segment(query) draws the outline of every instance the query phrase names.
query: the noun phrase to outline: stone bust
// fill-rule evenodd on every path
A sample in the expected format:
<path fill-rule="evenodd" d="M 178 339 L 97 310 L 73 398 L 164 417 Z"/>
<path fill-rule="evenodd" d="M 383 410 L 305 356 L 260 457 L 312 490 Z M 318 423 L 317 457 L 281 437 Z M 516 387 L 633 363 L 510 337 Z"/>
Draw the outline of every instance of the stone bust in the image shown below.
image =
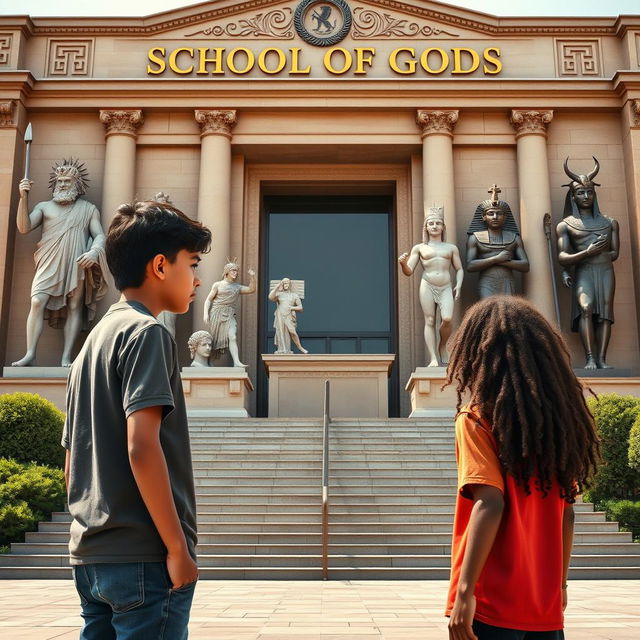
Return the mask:
<path fill-rule="evenodd" d="M 205 330 L 201 330 L 192 334 L 188 341 L 188 347 L 192 361 L 190 367 L 210 367 L 209 360 L 211 354 L 213 343 L 213 339 L 210 333 Z"/>

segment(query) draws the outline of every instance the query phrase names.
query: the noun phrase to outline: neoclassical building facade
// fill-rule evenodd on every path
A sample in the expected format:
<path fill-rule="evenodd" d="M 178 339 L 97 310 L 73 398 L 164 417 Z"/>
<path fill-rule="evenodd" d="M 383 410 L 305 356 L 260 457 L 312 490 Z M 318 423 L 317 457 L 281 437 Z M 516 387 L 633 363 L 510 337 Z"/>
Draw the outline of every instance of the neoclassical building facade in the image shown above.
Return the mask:
<path fill-rule="evenodd" d="M 0 358 L 6 367 L 23 353 L 35 248 L 40 231 L 20 236 L 16 227 L 19 182 L 25 172 L 25 129 L 32 123 L 30 205 L 50 199 L 49 176 L 53 162 L 71 156 L 84 161 L 92 181 L 85 197 L 99 208 L 105 230 L 118 204 L 164 192 L 176 206 L 212 227 L 214 246 L 201 265 L 202 284 L 192 312 L 178 319 L 176 336 L 188 365 L 187 337 L 202 326 L 202 310 L 208 290 L 230 258 L 237 258 L 244 280 L 249 267 L 258 271 L 258 294 L 243 298 L 239 327 L 241 354 L 257 387 L 251 410 L 266 413 L 266 383 L 260 353 L 273 353 L 272 306 L 267 299 L 271 280 L 285 276 L 305 281 L 305 308 L 297 328 L 312 353 L 395 354 L 389 394 L 393 415 L 408 415 L 409 399 L 403 388 L 415 369 L 425 364 L 422 318 L 417 296 L 418 278 L 400 277 L 396 258 L 421 240 L 425 208 L 444 207 L 447 240 L 464 251 L 470 219 L 494 183 L 513 211 L 532 266 L 517 285 L 553 323 L 559 321 L 578 369 L 585 363 L 580 339 L 571 330 L 570 291 L 563 286 L 556 256 L 554 228 L 562 218 L 566 190 L 565 157 L 576 174 L 592 171 L 594 155 L 600 163 L 598 197 L 601 211 L 619 222 L 620 235 L 615 314 L 609 357 L 619 377 L 635 378 L 640 372 L 640 15 L 603 18 L 500 18 L 426 0 L 215 1 L 141 18 L 40 18 L 0 15 Z M 37 367 L 56 366 L 62 346 L 62 333 L 46 327 L 38 348 Z M 456 318 L 477 298 L 477 274 L 466 274 Z M 102 313 L 117 296 L 113 290 L 100 304 Z M 544 224 L 545 214 L 551 215 L 551 234 Z"/>

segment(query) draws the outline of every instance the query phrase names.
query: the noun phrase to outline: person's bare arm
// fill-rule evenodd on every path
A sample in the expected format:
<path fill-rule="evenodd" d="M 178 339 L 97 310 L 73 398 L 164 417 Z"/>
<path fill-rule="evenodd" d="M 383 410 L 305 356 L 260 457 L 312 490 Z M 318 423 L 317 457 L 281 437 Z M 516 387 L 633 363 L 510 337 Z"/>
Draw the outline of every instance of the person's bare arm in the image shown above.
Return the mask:
<path fill-rule="evenodd" d="M 248 272 L 250 278 L 249 285 L 241 287 L 240 292 L 242 294 L 250 294 L 255 292 L 257 288 L 255 271 L 253 269 L 249 269 Z"/>
<path fill-rule="evenodd" d="M 174 589 L 195 581 L 198 575 L 196 563 L 189 554 L 186 539 L 177 514 L 170 483 L 166 460 L 160 442 L 160 429 L 163 407 L 155 406 L 136 411 L 127 418 L 128 455 L 133 475 L 141 495 L 158 532 L 167 549 L 167 567 Z"/>
<path fill-rule="evenodd" d="M 563 546 L 563 562 L 562 587 L 562 596 L 563 610 L 567 605 L 567 591 L 565 587 L 567 581 L 572 548 L 573 544 L 575 514 L 574 509 L 572 504 L 567 504 L 564 509 L 562 526 L 563 528 L 562 534 Z"/>
<path fill-rule="evenodd" d="M 602 253 L 605 249 L 607 244 L 607 239 L 603 238 L 592 243 L 584 250 L 573 253 L 570 253 L 571 245 L 565 222 L 560 222 L 556 229 L 558 240 L 558 261 L 564 267 L 569 267 L 582 261 L 588 257 Z"/>
<path fill-rule="evenodd" d="M 619 254 L 619 224 L 616 220 L 612 220 L 612 232 L 610 246 L 610 256 L 612 261 L 617 261 Z"/>
<path fill-rule="evenodd" d="M 17 214 L 16 221 L 17 226 L 20 233 L 24 234 L 28 233 L 39 226 L 43 222 L 44 213 L 40 205 L 36 205 L 33 211 L 29 215 L 28 195 L 33 182 L 27 179 L 23 179 L 20 183 L 19 188 L 20 197 Z"/>
<path fill-rule="evenodd" d="M 89 232 L 93 240 L 92 241 L 91 249 L 78 257 L 77 261 L 80 266 L 86 269 L 90 268 L 98 263 L 98 249 L 104 249 L 106 242 L 106 238 L 101 224 L 98 210 L 95 209 L 90 220 L 89 227 Z"/>
<path fill-rule="evenodd" d="M 267 298 L 271 301 L 277 302 L 277 294 L 279 290 L 282 283 L 281 279 L 273 288 L 270 292 Z"/>
<path fill-rule="evenodd" d="M 67 448 L 65 455 L 64 472 L 64 476 L 66 489 L 68 494 L 69 489 L 70 467 L 70 452 Z"/>
<path fill-rule="evenodd" d="M 476 584 L 494 542 L 501 522 L 504 509 L 504 500 L 502 492 L 495 487 L 484 485 L 471 485 L 469 488 L 473 496 L 474 504 L 468 526 L 468 538 L 461 569 L 455 601 L 451 614 L 449 624 L 449 637 L 453 640 L 478 640 L 472 629 L 472 624 L 475 611 L 475 600 L 474 593 Z"/>

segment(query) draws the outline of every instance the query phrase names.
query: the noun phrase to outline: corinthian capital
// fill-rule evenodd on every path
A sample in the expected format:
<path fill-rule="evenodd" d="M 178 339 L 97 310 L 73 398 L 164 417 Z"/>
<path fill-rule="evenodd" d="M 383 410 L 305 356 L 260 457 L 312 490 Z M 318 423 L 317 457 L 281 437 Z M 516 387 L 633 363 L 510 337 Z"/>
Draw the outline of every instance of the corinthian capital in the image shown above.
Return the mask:
<path fill-rule="evenodd" d="M 210 135 L 214 134 L 221 135 L 232 138 L 232 129 L 235 125 L 237 121 L 237 117 L 236 110 L 195 110 L 195 118 L 200 126 L 202 136 Z"/>
<path fill-rule="evenodd" d="M 144 121 L 142 110 L 100 110 L 100 121 L 104 124 L 107 136 L 114 134 L 118 134 L 129 135 L 133 137 L 137 137 L 137 131 Z"/>
<path fill-rule="evenodd" d="M 631 112 L 631 126 L 635 128 L 640 126 L 640 100 L 632 100 L 630 104 Z"/>
<path fill-rule="evenodd" d="M 444 134 L 453 137 L 453 132 L 455 125 L 458 120 L 459 110 L 417 110 L 416 122 L 422 128 L 422 137 L 435 134 Z"/>
<path fill-rule="evenodd" d="M 553 110 L 517 110 L 513 109 L 511 113 L 510 121 L 516 132 L 516 139 L 524 135 L 542 135 L 546 137 L 547 133 L 547 125 L 553 118 Z"/>
<path fill-rule="evenodd" d="M 0 102 L 0 128 L 6 128 L 15 126 L 14 117 L 15 102 L 12 100 L 8 100 Z"/>

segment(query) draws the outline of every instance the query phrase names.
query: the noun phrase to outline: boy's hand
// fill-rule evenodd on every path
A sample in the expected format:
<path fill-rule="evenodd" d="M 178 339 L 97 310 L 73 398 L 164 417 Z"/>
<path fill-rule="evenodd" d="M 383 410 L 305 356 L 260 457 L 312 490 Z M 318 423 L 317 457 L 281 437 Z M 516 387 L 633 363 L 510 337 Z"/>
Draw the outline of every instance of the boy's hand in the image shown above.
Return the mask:
<path fill-rule="evenodd" d="M 185 549 L 179 552 L 173 552 L 169 551 L 167 555 L 167 568 L 172 584 L 172 589 L 177 589 L 188 584 L 195 582 L 198 578 L 198 571 L 196 563 Z"/>
<path fill-rule="evenodd" d="M 562 588 L 562 607 L 563 611 L 565 611 L 568 603 L 568 597 L 567 590 L 566 588 Z"/>
<path fill-rule="evenodd" d="M 472 624 L 475 613 L 476 605 L 476 601 L 475 596 L 465 597 L 458 594 L 451 612 L 450 619 L 448 627 L 449 631 L 449 638 L 452 640 L 479 640 L 472 629 Z"/>

